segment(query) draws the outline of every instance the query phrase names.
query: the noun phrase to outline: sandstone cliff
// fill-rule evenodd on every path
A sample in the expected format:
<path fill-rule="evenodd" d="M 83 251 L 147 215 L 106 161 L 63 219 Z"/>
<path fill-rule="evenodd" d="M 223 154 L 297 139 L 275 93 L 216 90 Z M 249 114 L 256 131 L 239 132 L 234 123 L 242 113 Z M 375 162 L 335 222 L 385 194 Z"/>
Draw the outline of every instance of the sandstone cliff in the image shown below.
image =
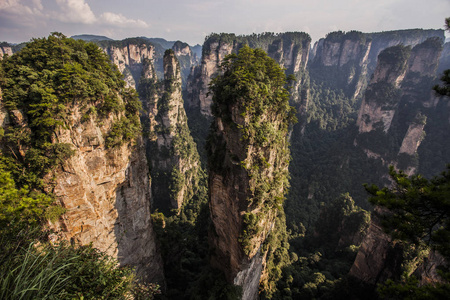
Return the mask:
<path fill-rule="evenodd" d="M 280 229 L 274 229 L 276 219 L 284 213 L 280 212 L 287 182 L 287 171 L 289 154 L 287 136 L 288 123 L 285 112 L 288 96 L 286 91 L 281 102 L 274 95 L 268 96 L 242 95 L 236 98 L 234 90 L 239 88 L 235 85 L 224 86 L 217 82 L 214 89 L 214 121 L 208 144 L 209 154 L 209 195 L 212 226 L 209 237 L 212 250 L 211 265 L 223 271 L 228 281 L 243 288 L 243 299 L 256 299 L 261 273 L 265 267 L 266 257 L 270 251 L 276 251 L 269 246 L 262 247 L 271 231 Z M 239 53 L 239 58 L 243 51 L 252 57 L 253 50 L 245 46 Z M 274 81 L 273 89 L 280 90 L 279 86 Z M 257 72 L 253 68 L 250 72 Z M 278 67 L 274 61 L 273 66 Z"/>
<path fill-rule="evenodd" d="M 188 76 L 192 67 L 198 64 L 199 58 L 191 51 L 191 47 L 187 44 L 180 41 L 174 42 L 168 42 L 162 39 L 153 39 L 140 37 L 138 38 L 130 38 L 119 41 L 95 41 L 108 55 L 115 65 L 117 65 L 122 74 L 124 74 L 124 79 L 128 85 L 135 88 L 139 88 L 139 81 L 143 72 L 148 64 L 144 63 L 147 61 L 151 63 L 154 75 L 162 78 L 164 75 L 163 56 L 167 47 L 172 47 L 180 63 L 180 67 L 182 75 L 182 86 L 185 87 Z"/>
<path fill-rule="evenodd" d="M 364 97 L 358 116 L 357 125 L 359 129 L 359 135 L 355 141 L 367 151 L 371 152 L 373 157 L 382 158 L 383 164 L 393 164 L 411 174 L 416 171 L 418 166 L 416 158 L 418 148 L 425 135 L 425 127 L 427 116 L 431 116 L 432 112 L 429 108 L 435 105 L 435 98 L 431 89 L 435 76 L 442 45 L 440 39 L 432 38 L 416 46 L 411 50 L 402 46 L 391 47 L 381 52 L 378 58 L 378 63 Z M 393 141 L 399 139 L 400 143 Z"/>
<path fill-rule="evenodd" d="M 329 33 L 326 38 L 321 39 L 316 42 L 312 50 L 312 58 L 309 69 L 312 78 L 315 80 L 323 81 L 335 88 L 343 89 L 347 96 L 354 98 L 363 95 L 364 90 L 370 77 L 374 72 L 378 62 L 378 56 L 382 50 L 396 45 L 415 46 L 422 43 L 429 38 L 436 37 L 443 40 L 444 36 L 443 30 L 428 30 L 415 29 L 411 30 L 405 30 L 374 33 L 363 33 L 355 31 L 351 31 L 346 33 L 340 31 Z"/>
<path fill-rule="evenodd" d="M 298 32 L 289 32 L 280 34 L 266 33 L 257 35 L 255 34 L 247 36 L 236 36 L 233 34 L 212 34 L 206 40 L 203 46 L 201 64 L 192 71 L 187 88 L 187 109 L 198 109 L 203 115 L 211 117 L 211 96 L 208 96 L 208 87 L 211 80 L 217 73 L 219 65 L 225 56 L 232 53 L 236 53 L 243 45 L 247 44 L 253 48 L 260 48 L 265 51 L 286 70 L 286 74 L 296 74 L 298 80 L 293 92 L 297 93 L 301 82 L 301 74 L 305 69 L 309 58 L 309 54 L 311 38 L 307 34 Z M 295 101 L 299 102 L 297 94 Z"/>
<path fill-rule="evenodd" d="M 97 125 L 94 117 L 83 123 L 80 122 L 81 115 L 78 107 L 74 107 L 70 129 L 61 129 L 56 133 L 55 142 L 70 144 L 77 152 L 54 174 L 55 182 L 54 193 L 63 207 L 67 209 L 59 225 L 63 232 L 65 237 L 83 244 L 93 243 L 93 246 L 119 259 L 121 264 L 136 266 L 138 274 L 143 276 L 147 280 L 163 283 L 163 277 L 162 262 L 156 246 L 155 237 L 150 218 L 150 208 L 151 196 L 148 169 L 142 139 L 138 138 L 134 145 L 128 144 L 112 149 L 105 148 L 105 135 L 111 127 L 114 117 L 105 120 L 101 126 Z"/>
<path fill-rule="evenodd" d="M 437 38 L 443 41 L 445 40 L 444 30 L 440 29 L 436 30 L 432 29 L 427 30 L 419 29 L 407 29 L 407 30 L 385 31 L 387 32 L 369 33 L 368 35 L 372 40 L 372 46 L 369 55 L 369 63 L 368 61 L 369 75 L 370 75 L 376 67 L 377 63 L 377 58 L 381 51 L 387 48 L 398 45 L 411 46 L 413 47 L 424 42 L 425 41 L 430 38 Z"/>
<path fill-rule="evenodd" d="M 183 90 L 186 87 L 188 78 L 192 68 L 199 64 L 200 58 L 192 50 L 190 46 L 186 43 L 180 41 L 176 41 L 171 49 L 175 52 L 174 53 L 178 60 L 180 67 L 182 82 L 182 86 Z"/>
<path fill-rule="evenodd" d="M 316 80 L 329 82 L 334 88 L 342 88 L 350 98 L 355 98 L 359 96 L 366 83 L 368 58 L 371 47 L 372 40 L 364 34 L 360 32 L 352 31 L 345 33 L 340 31 L 329 33 L 326 38 L 318 41 L 314 46 L 314 58 L 311 63 L 309 68 L 312 78 Z"/>
<path fill-rule="evenodd" d="M 53 143 L 66 143 L 75 153 L 59 167 L 46 177 L 48 185 L 47 191 L 53 193 L 59 203 L 66 211 L 59 221 L 50 225 L 66 239 L 85 245 L 91 243 L 95 247 L 118 259 L 122 265 L 130 265 L 136 267 L 137 273 L 145 280 L 163 284 L 164 280 L 161 257 L 157 250 L 154 233 L 150 218 L 150 204 L 151 198 L 149 176 L 142 139 L 139 138 L 131 143 L 126 143 L 119 147 L 109 148 L 105 145 L 106 137 L 119 115 L 112 115 L 101 122 L 94 116 L 81 121 L 86 109 L 74 104 L 65 127 L 57 130 L 53 138 Z M 27 130 L 28 120 L 20 110 L 8 111 L 2 106 L 1 120 L 3 128 L 19 126 Z M 19 152 L 22 156 L 26 156 L 27 148 Z"/>
<path fill-rule="evenodd" d="M 141 79 L 141 97 L 148 113 L 149 133 L 149 139 L 147 143 L 147 152 L 150 163 L 153 182 L 152 187 L 156 207 L 166 213 L 173 209 L 179 210 L 184 202 L 194 197 L 200 178 L 204 176 L 197 151 L 188 128 L 186 114 L 184 108 L 181 88 L 182 84 L 180 65 L 173 50 L 167 50 L 164 56 L 164 80 L 158 83 L 153 75 L 148 76 L 144 73 Z"/>
<path fill-rule="evenodd" d="M 127 83 L 127 85 L 137 89 L 140 77 L 143 72 L 144 62 L 149 61 L 153 62 L 155 58 L 155 48 L 151 43 L 139 38 L 135 38 L 133 39 L 127 39 L 120 41 L 105 41 L 97 42 L 103 50 L 110 58 L 110 59 L 118 68 L 120 72 L 124 75 L 124 79 Z"/>
<path fill-rule="evenodd" d="M 4 55 L 9 55 L 9 56 L 13 54 L 13 50 L 11 46 L 7 45 L 9 46 L 0 46 L 0 60 L 2 59 Z"/>
<path fill-rule="evenodd" d="M 378 284 L 384 283 L 387 279 L 399 280 L 405 271 L 409 277 L 412 273 L 419 279 L 420 285 L 427 284 L 443 283 L 442 277 L 438 275 L 438 269 L 447 264 L 442 256 L 435 251 L 418 247 L 398 240 L 394 240 L 391 236 L 385 233 L 381 225 L 381 215 L 388 212 L 376 207 L 374 214 L 372 212 L 372 220 L 368 232 L 361 245 L 356 258 L 350 270 L 349 275 L 370 286 L 374 287 Z"/>
<path fill-rule="evenodd" d="M 139 102 L 135 90 L 126 88 L 117 70 L 111 66 L 106 55 L 94 45 L 81 42 L 76 43 L 57 32 L 48 38 L 37 39 L 27 45 L 27 51 L 19 51 L 3 63 L 4 75 L 9 83 L 2 82 L 2 87 L 6 94 L 0 115 L 2 120 L 2 159 L 6 158 L 33 178 L 24 180 L 17 176 L 18 184 L 30 186 L 35 191 L 48 193 L 67 211 L 60 218 L 48 225 L 57 231 L 62 237 L 77 244 L 91 244 L 96 248 L 118 259 L 121 265 L 133 265 L 144 280 L 164 284 L 164 280 L 161 257 L 158 251 L 150 215 L 151 198 L 149 173 L 142 139 L 140 135 Z M 14 97 L 19 89 L 17 72 L 17 64 L 30 72 L 23 84 L 45 87 L 45 96 L 34 90 L 20 90 L 20 96 Z M 67 55 L 62 58 L 59 51 L 52 52 L 58 46 Z M 35 65 L 36 52 L 42 57 Z"/>

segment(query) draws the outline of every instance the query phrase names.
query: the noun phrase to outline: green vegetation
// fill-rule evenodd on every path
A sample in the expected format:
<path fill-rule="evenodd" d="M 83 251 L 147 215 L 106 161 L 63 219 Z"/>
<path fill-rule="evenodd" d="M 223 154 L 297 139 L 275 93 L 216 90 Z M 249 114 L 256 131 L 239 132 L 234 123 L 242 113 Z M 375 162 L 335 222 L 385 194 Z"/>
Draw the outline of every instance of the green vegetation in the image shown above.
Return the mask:
<path fill-rule="evenodd" d="M 310 43 L 311 39 L 309 35 L 303 32 L 288 32 L 277 34 L 270 32 L 264 32 L 266 33 L 247 35 L 239 35 L 223 33 L 217 34 L 218 33 L 213 33 L 205 37 L 205 41 L 203 45 L 202 55 L 204 56 L 209 54 L 211 50 L 211 44 L 216 43 L 226 44 L 233 45 L 247 45 L 252 48 L 259 48 L 267 51 L 269 46 L 273 43 L 279 41 L 283 42 L 285 41 L 291 43 Z"/>
<path fill-rule="evenodd" d="M 288 104 L 289 95 L 285 87 L 284 89 L 286 77 L 283 71 L 273 59 L 269 58 L 265 52 L 258 49 L 254 50 L 245 45 L 237 55 L 233 54 L 226 57 L 221 65 L 222 75 L 214 78 L 209 88 L 213 94 L 213 114 L 228 124 L 241 138 L 241 143 L 245 143 L 246 147 L 251 146 L 255 148 L 254 154 L 243 157 L 238 157 L 243 153 L 230 153 L 232 159 L 238 159 L 242 168 L 246 170 L 250 179 L 250 191 L 252 196 L 248 199 L 249 205 L 262 206 L 268 209 L 280 206 L 283 196 L 278 195 L 286 186 L 287 171 L 286 169 L 289 158 L 289 152 L 287 148 L 287 133 L 289 125 L 296 120 L 294 115 L 295 109 Z M 210 167 L 216 172 L 222 172 L 220 165 L 224 158 L 215 156 L 210 153 Z M 275 160 L 270 165 L 269 156 L 275 150 L 278 154 Z M 232 115 L 232 107 L 237 107 L 240 115 L 239 119 Z M 273 169 L 273 178 L 265 177 L 266 172 Z M 212 158 L 218 162 L 214 163 Z"/>
<path fill-rule="evenodd" d="M 346 276 L 350 270 L 363 237 L 370 221 L 369 213 L 356 206 L 353 200 L 348 194 L 344 194 L 328 205 L 322 207 L 320 211 L 320 217 L 314 226 L 315 230 L 307 235 L 295 233 L 289 230 L 287 236 L 291 246 L 289 252 L 285 252 L 282 259 L 286 262 L 283 267 L 277 270 L 280 279 L 273 283 L 272 294 L 264 296 L 268 298 L 275 299 L 338 299 L 350 298 L 352 294 L 352 284 Z"/>
<path fill-rule="evenodd" d="M 95 44 L 70 39 L 57 32 L 46 38 L 36 39 L 26 45 L 20 52 L 3 60 L 1 64 L 2 70 L 1 88 L 3 93 L 3 103 L 12 118 L 14 125 L 5 129 L 2 139 L 8 146 L 8 152 L 3 152 L 5 160 L 19 185 L 28 185 L 33 188 L 42 187 L 41 179 L 57 165 L 72 154 L 70 145 L 54 143 L 56 129 L 74 126 L 71 116 L 74 106 L 79 106 L 85 121 L 89 119 L 89 113 L 98 112 L 99 120 L 111 114 L 117 115 L 116 122 L 107 138 L 110 147 L 134 140 L 140 129 L 138 114 L 140 104 L 135 92 L 126 88 L 121 75 L 104 54 Z M 17 164 L 16 168 L 10 165 Z"/>
<path fill-rule="evenodd" d="M 449 204 L 450 194 L 450 166 L 441 175 L 429 180 L 419 175 L 408 176 L 402 171 L 395 171 L 392 166 L 389 173 L 394 184 L 392 188 L 380 188 L 375 185 L 365 186 L 371 196 L 370 200 L 372 204 L 387 208 L 388 212 L 381 214 L 382 224 L 386 231 L 390 233 L 394 238 L 406 242 L 406 249 L 413 249 L 412 259 L 419 260 L 428 254 L 426 250 L 431 248 L 438 251 L 448 260 L 450 256 L 450 246 L 449 242 L 450 232 L 450 208 Z M 443 277 L 443 282 L 436 285 L 419 285 L 417 280 L 413 275 L 407 264 L 405 264 L 402 279 L 397 282 L 389 280 L 378 289 L 381 295 L 389 300 L 398 297 L 405 299 L 431 299 L 437 296 L 449 295 L 450 287 L 448 281 L 450 272 L 445 268 L 438 273 Z"/>
<path fill-rule="evenodd" d="M 134 140 L 140 129 L 138 114 L 140 106 L 135 90 L 126 89 L 121 75 L 112 65 L 105 54 L 95 44 L 69 39 L 58 33 L 54 33 L 47 38 L 34 39 L 18 52 L 0 62 L 0 86 L 3 98 L 2 105 L 9 120 L 1 131 L 0 174 L 0 299 L 125 299 L 133 295 L 138 299 L 151 299 L 159 290 L 157 286 L 139 283 L 130 267 L 118 267 L 118 261 L 90 246 L 69 245 L 53 233 L 44 229 L 47 222 L 56 220 L 66 211 L 55 203 L 54 196 L 51 192 L 53 183 L 52 172 L 74 153 L 69 144 L 57 143 L 57 134 L 59 129 L 70 129 L 90 120 L 100 123 L 111 116 L 115 120 L 111 132 L 107 133 L 106 142 L 110 147 Z M 77 107 L 82 119 L 74 121 L 72 113 Z"/>
<path fill-rule="evenodd" d="M 285 89 L 286 76 L 277 63 L 262 50 L 243 46 L 237 54 L 227 55 L 220 66 L 221 74 L 212 80 L 210 87 L 213 97 L 213 115 L 222 121 L 227 129 L 227 136 L 232 136 L 239 140 L 225 139 L 217 129 L 212 127 L 208 143 L 208 162 L 210 171 L 225 175 L 232 171 L 247 174 L 249 181 L 249 187 L 246 203 L 247 208 L 243 220 L 243 226 L 239 241 L 245 254 L 249 255 L 256 249 L 252 239 L 262 231 L 260 223 L 270 215 L 275 216 L 276 228 L 268 237 L 263 247 L 268 263 L 267 278 L 262 288 L 268 297 L 274 292 L 276 281 L 280 278 L 283 265 L 289 261 L 287 252 L 289 247 L 285 227 L 284 215 L 282 206 L 288 186 L 288 171 L 289 153 L 287 137 L 289 126 L 296 121 L 294 108 L 289 105 L 289 92 Z M 256 214 L 253 210 L 260 210 Z"/>

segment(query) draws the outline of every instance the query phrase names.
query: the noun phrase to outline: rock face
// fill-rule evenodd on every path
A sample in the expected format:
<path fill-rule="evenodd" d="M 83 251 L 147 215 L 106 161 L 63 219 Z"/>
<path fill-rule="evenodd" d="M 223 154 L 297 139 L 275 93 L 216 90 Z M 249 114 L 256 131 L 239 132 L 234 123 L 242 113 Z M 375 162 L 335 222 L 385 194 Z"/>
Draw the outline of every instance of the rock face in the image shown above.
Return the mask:
<path fill-rule="evenodd" d="M 187 103 L 188 109 L 196 108 L 205 116 L 211 116 L 211 95 L 208 96 L 208 87 L 211 80 L 217 74 L 218 66 L 226 55 L 237 52 L 243 45 L 247 44 L 253 48 L 260 48 L 267 52 L 269 56 L 279 63 L 282 67 L 286 69 L 286 74 L 297 74 L 305 70 L 309 58 L 309 54 L 311 38 L 307 34 L 298 32 L 277 34 L 267 33 L 259 35 L 239 36 L 232 34 L 213 34 L 207 38 L 203 46 L 201 64 L 192 71 L 187 88 Z M 297 92 L 300 82 L 296 84 L 296 92 Z M 301 77 L 297 75 L 297 80 Z"/>
<path fill-rule="evenodd" d="M 422 43 L 430 38 L 437 38 L 443 41 L 445 38 L 444 31 L 440 29 L 438 30 L 409 29 L 407 30 L 402 30 L 392 31 L 373 33 L 368 34 L 372 41 L 372 46 L 369 55 L 369 61 L 368 65 L 369 71 L 369 76 L 373 71 L 377 64 L 377 58 L 381 51 L 387 48 L 398 45 L 410 46 L 414 47 Z"/>
<path fill-rule="evenodd" d="M 166 48 L 171 46 L 175 54 L 179 61 L 182 76 L 182 87 L 186 86 L 187 79 L 192 67 L 198 64 L 199 60 L 191 50 L 189 45 L 180 41 L 174 42 L 159 42 L 158 44 L 159 39 L 138 38 L 131 38 L 120 41 L 95 41 L 108 55 L 113 63 L 118 66 L 120 72 L 124 75 L 124 79 L 129 86 L 139 89 L 139 81 L 146 68 L 151 65 L 155 76 L 163 77 L 164 73 L 163 58 Z"/>
<path fill-rule="evenodd" d="M 67 143 L 75 153 L 44 179 L 48 184 L 47 190 L 53 193 L 58 201 L 67 211 L 57 222 L 50 225 L 64 238 L 84 245 L 92 243 L 94 247 L 118 259 L 121 265 L 129 265 L 135 267 L 138 273 L 144 280 L 164 284 L 164 278 L 161 258 L 156 245 L 155 236 L 150 217 L 150 208 L 151 196 L 148 169 L 142 139 L 138 138 L 133 144 L 127 143 L 119 147 L 106 148 L 105 139 L 113 124 L 121 116 L 113 114 L 100 122 L 93 114 L 88 120 L 81 121 L 86 109 L 74 104 L 70 109 L 71 113 L 64 128 L 60 128 L 55 132 L 52 143 Z M 1 113 L 2 127 L 19 126 L 26 129 L 29 122 L 20 110 L 6 112 L 2 105 Z M 26 149 L 19 149 L 20 155 L 25 156 Z"/>
<path fill-rule="evenodd" d="M 182 86 L 183 90 L 186 87 L 188 78 L 191 72 L 191 69 L 199 64 L 200 58 L 194 53 L 189 45 L 180 41 L 176 41 L 172 47 L 174 53 L 178 60 L 180 66 L 182 82 Z"/>
<path fill-rule="evenodd" d="M 401 46 L 397 46 L 388 49 L 379 56 L 377 67 L 367 90 L 360 109 L 358 117 L 357 124 L 360 133 L 370 132 L 381 126 L 385 134 L 389 129 L 399 100 L 399 95 L 397 90 L 406 73 L 408 59 L 410 54 L 409 48 Z M 391 62 L 394 58 L 394 63 Z"/>
<path fill-rule="evenodd" d="M 124 74 L 124 79 L 129 87 L 130 86 L 136 89 L 140 78 L 143 72 L 144 62 L 148 61 L 153 62 L 155 55 L 155 49 L 152 44 L 141 39 L 127 39 L 122 41 L 107 41 L 99 42 L 101 47 L 105 53 L 109 56 L 111 61 L 116 65 L 121 73 Z"/>
<path fill-rule="evenodd" d="M 192 198 L 198 188 L 200 177 L 204 176 L 197 151 L 188 128 L 186 113 L 184 109 L 181 87 L 182 81 L 179 63 L 173 50 L 167 50 L 164 56 L 164 80 L 159 83 L 151 76 L 141 80 L 143 91 L 142 95 L 146 97 L 145 101 L 147 108 L 150 127 L 150 137 L 147 143 L 148 157 L 152 166 L 153 192 L 156 207 L 166 213 L 172 209 L 180 209 L 184 201 Z M 151 90 L 153 93 L 145 93 L 145 90 Z"/>
<path fill-rule="evenodd" d="M 429 38 L 436 37 L 440 39 L 444 39 L 444 32 L 441 30 L 427 30 L 415 29 L 413 30 L 406 30 L 375 33 L 363 33 L 355 31 L 351 31 L 346 33 L 340 31 L 329 33 L 326 38 L 321 39 L 315 43 L 312 51 L 310 69 L 311 77 L 316 80 L 325 81 L 333 86 L 344 90 L 348 97 L 355 98 L 362 96 L 370 77 L 373 73 L 378 63 L 378 56 L 383 50 L 396 45 L 415 46 L 422 43 Z"/>
<path fill-rule="evenodd" d="M 372 214 L 372 219 L 367 234 L 364 239 L 357 254 L 355 261 L 350 270 L 349 275 L 357 278 L 363 282 L 373 285 L 384 282 L 388 279 L 398 279 L 402 273 L 401 269 L 403 248 L 399 244 L 395 244 L 389 235 L 384 232 L 381 226 L 381 222 L 377 215 Z"/>
<path fill-rule="evenodd" d="M 212 225 L 209 236 L 212 252 L 211 265 L 223 271 L 229 283 L 241 286 L 243 290 L 243 299 L 256 299 L 261 273 L 265 266 L 265 258 L 269 250 L 262 246 L 273 228 L 281 206 L 285 190 L 289 154 L 287 136 L 287 123 L 285 114 L 280 111 L 287 108 L 269 96 L 271 104 L 262 104 L 254 101 L 264 101 L 263 97 L 244 95 L 237 98 L 233 92 L 229 96 L 220 93 L 236 89 L 236 85 L 222 88 L 215 86 L 214 121 L 209 139 L 209 188 L 210 210 Z M 252 53 L 252 49 L 244 47 L 245 53 Z M 259 132 L 264 138 L 259 140 L 255 132 Z M 283 103 L 287 104 L 287 91 Z M 279 90 L 277 84 L 273 83 L 274 89 Z M 256 111 L 252 110 L 253 105 L 259 107 Z"/>
<path fill-rule="evenodd" d="M 11 46 L 0 46 L 0 60 L 2 59 L 4 55 L 9 55 L 10 57 L 13 53 L 13 50 Z"/>
<path fill-rule="evenodd" d="M 150 208 L 151 196 L 148 169 L 142 139 L 138 139 L 134 145 L 125 145 L 112 149 L 105 148 L 105 136 L 114 121 L 114 116 L 106 120 L 99 126 L 94 118 L 82 123 L 78 108 L 74 107 L 73 111 L 71 129 L 59 129 L 56 135 L 55 142 L 70 144 L 75 151 L 75 155 L 68 159 L 59 171 L 55 171 L 55 185 L 53 192 L 61 204 L 67 211 L 58 225 L 66 238 L 84 244 L 93 243 L 93 246 L 117 258 L 121 264 L 135 266 L 139 275 L 150 281 L 163 283 L 163 278 L 162 262 L 156 246 L 155 237 L 150 218 Z"/>
<path fill-rule="evenodd" d="M 435 105 L 435 98 L 432 93 L 431 89 L 435 75 L 442 46 L 441 39 L 431 38 L 411 49 L 403 46 L 396 46 L 386 49 L 379 54 L 377 66 L 364 96 L 358 116 L 357 125 L 360 133 L 354 141 L 365 149 L 366 153 L 371 153 L 371 157 L 382 158 L 383 164 L 392 164 L 404 170 L 411 174 L 416 171 L 418 165 L 413 158 L 417 153 L 418 148 L 424 137 L 427 117 L 433 115 L 429 108 Z M 394 139 L 400 139 L 401 143 L 393 144 Z M 390 149 L 384 145 L 390 145 Z"/>
<path fill-rule="evenodd" d="M 365 85 L 367 74 L 367 69 L 368 57 L 371 46 L 372 40 L 360 32 L 352 31 L 347 33 L 339 32 L 335 32 L 328 34 L 326 38 L 318 41 L 314 47 L 314 58 L 310 67 L 310 71 L 313 77 L 324 76 L 328 75 L 334 77 L 331 82 L 335 81 L 338 86 L 343 86 L 350 97 L 355 98 L 359 96 Z"/>
<path fill-rule="evenodd" d="M 393 240 L 390 235 L 386 234 L 381 225 L 381 219 L 379 214 L 388 213 L 377 207 L 374 212 L 368 232 L 361 245 L 356 258 L 350 270 L 349 275 L 358 279 L 368 285 L 375 286 L 380 283 L 384 283 L 387 279 L 399 280 L 405 271 L 408 271 L 408 276 L 413 274 L 419 279 L 420 285 L 429 284 L 442 283 L 443 279 L 439 276 L 437 271 L 439 267 L 446 266 L 447 262 L 438 252 L 431 250 L 424 250 L 416 249 L 416 247 L 397 240 Z"/>

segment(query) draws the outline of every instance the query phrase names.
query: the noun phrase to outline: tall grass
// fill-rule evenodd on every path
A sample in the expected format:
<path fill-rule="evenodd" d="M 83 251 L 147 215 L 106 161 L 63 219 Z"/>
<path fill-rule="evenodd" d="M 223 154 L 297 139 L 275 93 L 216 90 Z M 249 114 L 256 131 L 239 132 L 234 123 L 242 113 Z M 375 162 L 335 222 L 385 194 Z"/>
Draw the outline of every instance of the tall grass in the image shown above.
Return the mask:
<path fill-rule="evenodd" d="M 10 256 L 10 260 L 3 264 L 0 268 L 1 283 L 0 288 L 0 299 L 22 300 L 33 299 L 61 299 L 68 294 L 65 289 L 71 278 L 70 274 L 70 269 L 74 264 L 75 257 L 68 256 L 68 251 L 62 247 L 51 248 L 51 246 L 39 247 L 33 242 L 18 255 Z"/>

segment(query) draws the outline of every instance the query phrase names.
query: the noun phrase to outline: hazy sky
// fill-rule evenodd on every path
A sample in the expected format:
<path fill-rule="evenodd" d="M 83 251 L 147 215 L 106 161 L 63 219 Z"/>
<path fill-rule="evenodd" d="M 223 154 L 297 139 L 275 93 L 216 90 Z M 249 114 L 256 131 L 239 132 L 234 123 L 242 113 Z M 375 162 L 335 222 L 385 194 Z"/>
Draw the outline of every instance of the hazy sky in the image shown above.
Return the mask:
<path fill-rule="evenodd" d="M 443 28 L 444 19 L 450 16 L 450 0 L 227 0 L 58 0 L 0 0 L 0 41 L 6 41 L 15 43 L 29 40 L 33 37 L 44 37 L 55 31 L 61 32 L 67 36 L 79 34 L 91 34 L 104 35 L 114 39 L 120 39 L 137 36 L 160 37 L 170 40 L 181 40 L 193 45 L 204 41 L 205 36 L 213 32 L 223 32 L 241 34 L 268 32 L 303 31 L 309 33 L 314 41 L 332 31 L 341 30 L 345 31 L 354 30 L 370 32 L 415 28 L 436 29 Z"/>

